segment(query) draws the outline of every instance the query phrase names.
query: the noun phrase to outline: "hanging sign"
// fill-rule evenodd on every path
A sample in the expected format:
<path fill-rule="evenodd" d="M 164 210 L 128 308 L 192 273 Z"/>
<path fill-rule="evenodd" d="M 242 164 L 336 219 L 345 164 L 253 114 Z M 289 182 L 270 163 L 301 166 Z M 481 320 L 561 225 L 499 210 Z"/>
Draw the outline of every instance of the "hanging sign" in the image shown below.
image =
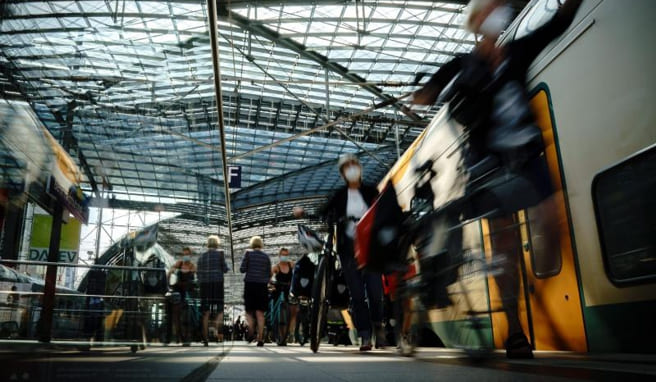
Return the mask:
<path fill-rule="evenodd" d="M 242 171 L 241 173 L 242 167 L 240 166 L 228 166 L 227 169 L 228 170 L 229 188 L 234 189 L 242 188 L 241 187 L 241 177 Z"/>

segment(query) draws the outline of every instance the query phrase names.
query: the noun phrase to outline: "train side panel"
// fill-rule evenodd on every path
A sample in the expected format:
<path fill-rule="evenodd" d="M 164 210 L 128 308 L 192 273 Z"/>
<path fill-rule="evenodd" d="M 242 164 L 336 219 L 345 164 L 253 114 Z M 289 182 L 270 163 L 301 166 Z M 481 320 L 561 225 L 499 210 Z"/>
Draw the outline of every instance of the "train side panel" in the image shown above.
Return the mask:
<path fill-rule="evenodd" d="M 630 3 L 606 0 L 601 2 L 579 20 L 570 33 L 539 59 L 532 72 L 534 84 L 545 82 L 551 92 L 559 146 L 577 254 L 589 351 L 654 352 L 646 338 L 656 338 L 656 329 L 653 324 L 656 320 L 656 286 L 653 282 L 630 286 L 617 286 L 611 281 L 605 269 L 591 194 L 593 179 L 602 170 L 653 144 L 656 140 L 656 109 L 652 104 L 652 93 L 656 88 L 656 72 L 653 68 L 656 61 L 656 40 L 650 31 L 653 27 L 652 17 L 656 12 L 656 3 L 648 0 L 634 1 Z"/>

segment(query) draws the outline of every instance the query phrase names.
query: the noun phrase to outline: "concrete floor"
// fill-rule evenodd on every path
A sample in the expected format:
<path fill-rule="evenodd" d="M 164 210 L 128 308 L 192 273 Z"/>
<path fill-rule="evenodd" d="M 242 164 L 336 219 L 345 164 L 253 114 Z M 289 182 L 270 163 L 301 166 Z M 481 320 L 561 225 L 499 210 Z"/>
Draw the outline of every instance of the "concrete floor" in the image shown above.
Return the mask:
<path fill-rule="evenodd" d="M 656 366 L 653 362 L 654 356 L 628 363 L 627 360 L 593 359 L 588 356 L 579 356 L 568 353 L 538 352 L 535 360 L 507 360 L 502 353 L 494 354 L 487 360 L 473 362 L 459 351 L 444 349 L 423 349 L 413 358 L 400 357 L 391 349 L 361 353 L 354 347 L 344 347 L 322 346 L 318 354 L 313 354 L 307 346 L 302 348 L 297 346 L 279 347 L 270 344 L 260 349 L 253 345 L 235 344 L 207 380 L 212 381 L 302 381 L 353 381 L 357 382 L 372 381 L 541 381 L 594 380 L 656 380 Z"/>
<path fill-rule="evenodd" d="M 652 355 L 596 355 L 559 352 L 537 352 L 534 360 L 507 360 L 503 353 L 495 353 L 485 360 L 473 362 L 458 350 L 440 349 L 421 349 L 414 358 L 400 357 L 391 349 L 361 353 L 354 347 L 323 345 L 316 355 L 306 346 L 291 345 L 283 348 L 268 344 L 261 348 L 242 342 L 215 344 L 205 347 L 195 344 L 190 347 L 153 345 L 133 353 L 125 346 L 97 346 L 88 351 L 80 351 L 70 344 L 8 343 L 0 341 L 0 381 L 113 381 L 302 381 L 376 381 L 559 381 L 576 380 L 615 381 L 656 380 L 656 357 Z"/>

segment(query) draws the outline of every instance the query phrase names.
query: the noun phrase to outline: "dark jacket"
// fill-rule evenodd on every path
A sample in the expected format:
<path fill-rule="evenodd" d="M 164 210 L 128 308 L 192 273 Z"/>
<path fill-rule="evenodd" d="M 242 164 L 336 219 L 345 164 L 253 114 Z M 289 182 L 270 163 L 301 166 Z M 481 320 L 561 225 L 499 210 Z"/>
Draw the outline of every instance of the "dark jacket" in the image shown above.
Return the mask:
<path fill-rule="evenodd" d="M 346 221 L 341 218 L 346 218 L 346 214 L 348 191 L 348 187 L 345 185 L 336 191 L 320 211 L 320 214 L 327 223 L 330 224 L 337 223 L 337 232 L 338 244 L 345 237 Z M 372 204 L 378 196 L 378 190 L 374 187 L 368 185 L 362 184 L 359 190 L 367 206 L 371 206 Z"/>
<path fill-rule="evenodd" d="M 271 275 L 271 263 L 269 255 L 258 249 L 246 250 L 240 266 L 240 272 L 245 274 L 244 282 L 264 283 L 265 284 L 269 282 Z"/>
<path fill-rule="evenodd" d="M 528 69 L 537 56 L 553 41 L 566 31 L 573 21 L 580 4 L 579 0 L 568 0 L 568 4 L 564 6 L 546 23 L 531 33 L 521 38 L 511 41 L 504 46 L 507 63 L 502 75 L 495 82 L 498 88 L 501 84 L 516 81 L 526 87 Z M 431 99 L 436 100 L 438 96 L 457 75 L 474 67 L 484 67 L 484 70 L 489 70 L 489 66 L 480 59 L 474 50 L 472 53 L 459 54 L 450 61 L 441 66 L 421 90 L 431 93 Z M 483 153 L 486 149 L 487 130 L 490 125 L 488 120 L 489 116 L 485 101 L 475 100 L 482 105 L 478 116 L 479 120 L 466 127 L 470 128 L 469 145 L 475 153 Z M 484 95 L 480 89 L 485 88 L 485 83 L 492 80 L 492 72 L 479 74 L 470 77 L 478 79 L 474 93 L 476 97 L 487 99 L 491 94 Z M 488 92 L 494 92 L 493 86 Z"/>
<path fill-rule="evenodd" d="M 506 55 L 509 60 L 509 66 L 505 71 L 507 80 L 517 80 L 526 85 L 527 72 L 531 64 L 546 46 L 566 31 L 573 21 L 579 4 L 569 8 L 565 11 L 561 10 L 554 15 L 549 21 L 531 33 L 521 38 L 511 41 L 505 45 Z M 424 88 L 431 89 L 435 99 L 451 80 L 461 71 L 463 63 L 466 57 L 475 53 L 457 54 L 451 61 L 450 61 L 441 66 L 426 84 Z"/>
<path fill-rule="evenodd" d="M 222 282 L 224 273 L 228 272 L 229 268 L 225 260 L 225 255 L 223 251 L 219 251 L 215 249 L 211 249 L 200 255 L 197 265 L 197 276 L 200 283 L 218 282 Z"/>

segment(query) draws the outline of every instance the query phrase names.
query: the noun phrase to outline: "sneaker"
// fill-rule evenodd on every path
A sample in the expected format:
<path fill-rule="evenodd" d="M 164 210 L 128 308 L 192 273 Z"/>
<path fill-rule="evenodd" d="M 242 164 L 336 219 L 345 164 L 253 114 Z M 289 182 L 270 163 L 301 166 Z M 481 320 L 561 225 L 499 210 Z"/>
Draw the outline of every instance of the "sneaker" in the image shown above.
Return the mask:
<path fill-rule="evenodd" d="M 370 339 L 364 339 L 363 338 L 362 343 L 359 349 L 362 352 L 367 351 L 371 351 L 372 349 L 372 347 Z"/>
<path fill-rule="evenodd" d="M 380 330 L 376 330 L 375 348 L 378 349 L 383 349 L 388 345 L 386 339 L 385 333 L 383 328 L 378 329 Z"/>
<path fill-rule="evenodd" d="M 258 347 L 262 347 L 264 346 L 264 342 L 262 341 L 258 341 L 256 346 Z"/>

